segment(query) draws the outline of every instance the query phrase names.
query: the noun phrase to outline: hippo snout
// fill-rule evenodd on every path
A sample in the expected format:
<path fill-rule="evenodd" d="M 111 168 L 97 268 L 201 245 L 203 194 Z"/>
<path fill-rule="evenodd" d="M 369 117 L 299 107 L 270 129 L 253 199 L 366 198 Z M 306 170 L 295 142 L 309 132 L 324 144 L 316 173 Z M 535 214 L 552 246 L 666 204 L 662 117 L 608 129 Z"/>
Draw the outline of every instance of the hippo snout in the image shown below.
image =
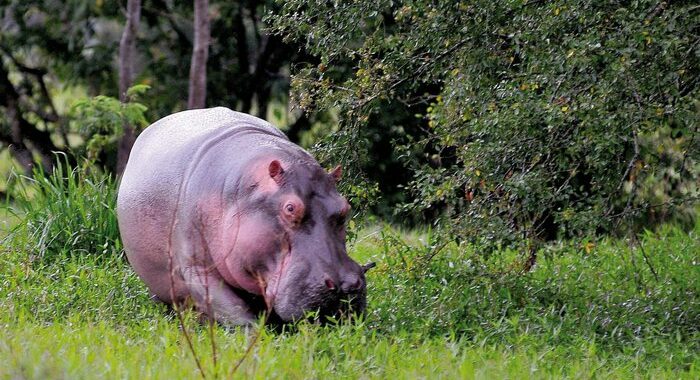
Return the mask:
<path fill-rule="evenodd" d="M 341 282 L 341 291 L 346 294 L 352 294 L 357 293 L 365 288 L 364 281 L 359 275 L 357 275 L 347 278 Z"/>
<path fill-rule="evenodd" d="M 331 319 L 364 313 L 366 306 L 366 282 L 364 268 L 353 262 L 340 266 L 320 266 L 318 262 L 312 263 L 307 260 L 298 266 L 292 266 L 285 277 L 275 298 L 274 310 L 281 320 L 287 322 L 303 319 L 308 313 L 312 313 L 312 319 L 323 322 Z"/>
<path fill-rule="evenodd" d="M 348 313 L 363 313 L 366 306 L 366 281 L 364 272 L 359 265 L 354 265 L 357 270 L 342 272 L 334 277 L 331 277 L 328 273 L 324 277 L 324 283 L 326 288 L 325 303 L 320 309 L 327 316 L 337 316 L 348 315 Z"/>
<path fill-rule="evenodd" d="M 345 274 L 338 279 L 334 280 L 330 275 L 326 274 L 324 282 L 329 291 L 336 291 L 341 294 L 350 295 L 359 293 L 365 289 L 366 284 L 363 272 L 351 272 Z"/>

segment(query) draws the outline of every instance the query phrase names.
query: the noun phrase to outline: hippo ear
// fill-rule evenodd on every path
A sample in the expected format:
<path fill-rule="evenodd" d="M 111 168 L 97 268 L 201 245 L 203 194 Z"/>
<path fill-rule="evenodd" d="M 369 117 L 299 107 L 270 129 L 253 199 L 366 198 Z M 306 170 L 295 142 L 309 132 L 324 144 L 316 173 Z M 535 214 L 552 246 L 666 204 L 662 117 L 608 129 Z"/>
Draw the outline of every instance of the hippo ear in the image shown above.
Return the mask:
<path fill-rule="evenodd" d="M 337 183 L 341 180 L 342 176 L 342 169 L 340 165 L 339 165 L 329 172 L 329 173 L 336 183 Z"/>
<path fill-rule="evenodd" d="M 268 168 L 270 177 L 274 179 L 278 184 L 282 181 L 282 175 L 284 172 L 280 162 L 278 160 L 274 160 L 272 161 L 271 161 Z"/>

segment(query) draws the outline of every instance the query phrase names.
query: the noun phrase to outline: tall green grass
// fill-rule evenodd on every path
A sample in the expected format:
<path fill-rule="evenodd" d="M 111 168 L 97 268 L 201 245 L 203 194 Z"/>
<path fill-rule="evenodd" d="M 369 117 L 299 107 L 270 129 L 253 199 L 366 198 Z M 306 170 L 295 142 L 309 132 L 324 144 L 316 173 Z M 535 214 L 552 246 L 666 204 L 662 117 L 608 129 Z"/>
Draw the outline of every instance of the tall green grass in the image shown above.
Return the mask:
<path fill-rule="evenodd" d="M 398 236 L 390 234 L 377 235 L 373 241 L 356 248 L 360 255 L 373 256 L 379 263 L 373 274 L 384 285 L 373 291 L 382 295 L 372 300 L 371 318 L 377 329 L 388 334 L 409 331 L 438 336 L 448 333 L 479 340 L 486 336 L 510 344 L 523 332 L 544 337 L 552 344 L 567 344 L 580 339 L 587 339 L 618 348 L 646 339 L 667 339 L 698 343 L 700 335 L 700 227 L 688 233 L 676 228 L 664 228 L 656 232 L 648 232 L 632 245 L 627 241 L 603 240 L 587 252 L 583 244 L 571 241 L 551 247 L 541 253 L 536 269 L 523 273 L 519 252 L 505 251 L 486 260 L 474 246 L 450 246 L 435 254 L 430 244 L 408 245 Z M 390 298 L 385 294 L 400 294 Z"/>
<path fill-rule="evenodd" d="M 375 260 L 379 265 L 368 274 L 368 314 L 357 323 L 322 326 L 304 323 L 282 333 L 264 330 L 235 376 L 243 378 L 524 378 L 559 377 L 588 378 L 700 378 L 700 223 L 689 233 L 670 227 L 647 233 L 637 240 L 563 241 L 540 252 L 538 264 L 529 272 L 522 272 L 520 252 L 506 251 L 485 258 L 475 246 L 439 245 L 428 233 L 404 232 L 385 227 L 360 232 L 349 253 L 359 261 Z M 164 305 L 154 302 L 122 256 L 114 216 L 115 184 L 111 179 L 61 166 L 51 175 L 40 173 L 27 182 L 13 209 L 23 221 L 0 244 L 0 378 L 191 378 L 200 376 L 176 318 Z M 228 378 L 254 335 L 251 331 L 216 328 L 214 338 L 219 361 L 214 365 L 209 334 L 192 313 L 186 314 L 187 326 L 207 377 Z"/>
<path fill-rule="evenodd" d="M 10 189 L 13 199 L 8 210 L 23 221 L 11 230 L 4 244 L 16 247 L 20 247 L 43 262 L 51 261 L 64 254 L 112 256 L 120 253 L 121 247 L 115 210 L 116 200 L 116 185 L 111 176 L 104 175 L 97 171 L 70 167 L 65 160 L 58 160 L 52 173 L 44 173 L 41 168 L 35 169 L 33 177 L 17 176 Z"/>

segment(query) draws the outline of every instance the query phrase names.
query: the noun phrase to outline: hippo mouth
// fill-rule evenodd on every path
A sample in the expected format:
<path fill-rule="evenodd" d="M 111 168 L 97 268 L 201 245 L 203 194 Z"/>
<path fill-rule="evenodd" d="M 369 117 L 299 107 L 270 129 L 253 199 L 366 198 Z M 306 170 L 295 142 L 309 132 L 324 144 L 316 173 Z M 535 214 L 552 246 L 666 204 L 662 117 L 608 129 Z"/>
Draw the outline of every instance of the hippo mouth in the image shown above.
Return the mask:
<path fill-rule="evenodd" d="M 364 314 L 366 306 L 366 286 L 365 273 L 376 265 L 372 263 L 361 266 L 361 277 L 362 287 L 348 292 L 341 291 L 338 287 L 318 286 L 313 286 L 307 283 L 299 287 L 290 288 L 286 286 L 280 287 L 280 279 L 287 275 L 290 254 L 286 254 L 277 272 L 277 276 L 270 289 L 265 281 L 259 280 L 261 288 L 261 295 L 246 294 L 241 296 L 247 300 L 250 307 L 260 315 L 266 314 L 266 321 L 270 324 L 287 324 L 302 320 L 306 320 L 313 323 L 323 323 L 332 322 Z M 289 294 L 298 294 L 293 297 Z"/>
<path fill-rule="evenodd" d="M 360 315 L 364 313 L 366 306 L 366 293 L 364 289 L 356 294 L 346 295 L 336 294 L 338 293 L 323 295 L 323 302 L 312 305 L 308 304 L 304 306 L 302 315 L 298 318 L 293 318 L 290 320 L 282 318 L 276 311 L 274 307 L 268 308 L 267 303 L 263 296 L 258 295 L 246 292 L 245 290 L 231 288 L 235 293 L 248 304 L 250 308 L 256 312 L 259 316 L 265 318 L 265 324 L 272 327 L 281 327 L 285 325 L 304 320 L 311 323 L 318 323 L 322 325 L 329 324 L 333 324 L 340 320 L 351 318 L 355 315 Z"/>
<path fill-rule="evenodd" d="M 314 316 L 313 322 L 317 321 L 323 323 L 332 322 L 363 314 L 366 306 L 366 296 L 363 288 L 363 291 L 356 294 L 346 295 L 339 297 L 334 301 L 328 303 L 319 308 L 318 316 Z"/>
<path fill-rule="evenodd" d="M 340 292 L 323 289 L 313 288 L 307 288 L 302 291 L 303 296 L 299 299 L 296 299 L 296 305 L 291 308 L 283 302 L 273 304 L 270 315 L 278 319 L 284 323 L 292 323 L 303 320 L 314 323 L 323 323 L 336 321 L 364 313 L 366 305 L 366 288 L 364 287 L 358 291 L 351 294 L 344 294 Z"/>
<path fill-rule="evenodd" d="M 364 313 L 366 305 L 366 297 L 364 292 L 351 295 L 338 295 L 326 298 L 324 302 L 318 305 L 313 306 L 309 305 L 303 309 L 302 315 L 298 318 L 293 318 L 290 320 L 283 320 L 273 309 L 272 318 L 278 322 L 276 323 L 287 324 L 304 320 L 310 323 L 317 323 L 322 325 L 331 324 L 335 324 L 342 320 L 350 320 Z"/>

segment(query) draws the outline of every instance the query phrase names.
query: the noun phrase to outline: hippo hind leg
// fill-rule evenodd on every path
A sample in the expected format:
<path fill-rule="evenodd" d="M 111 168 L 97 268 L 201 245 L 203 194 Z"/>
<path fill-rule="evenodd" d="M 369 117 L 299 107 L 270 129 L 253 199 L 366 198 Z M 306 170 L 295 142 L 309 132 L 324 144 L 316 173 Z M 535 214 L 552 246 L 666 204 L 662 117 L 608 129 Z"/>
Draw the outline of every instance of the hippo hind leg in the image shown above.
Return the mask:
<path fill-rule="evenodd" d="M 152 296 L 156 297 L 160 302 L 169 303 L 186 295 L 181 279 L 176 276 L 171 277 L 171 267 L 168 250 L 170 220 L 154 211 L 154 207 L 134 206 L 139 204 L 137 199 L 120 194 L 118 208 L 120 232 L 126 255 L 131 266 L 147 286 Z"/>

